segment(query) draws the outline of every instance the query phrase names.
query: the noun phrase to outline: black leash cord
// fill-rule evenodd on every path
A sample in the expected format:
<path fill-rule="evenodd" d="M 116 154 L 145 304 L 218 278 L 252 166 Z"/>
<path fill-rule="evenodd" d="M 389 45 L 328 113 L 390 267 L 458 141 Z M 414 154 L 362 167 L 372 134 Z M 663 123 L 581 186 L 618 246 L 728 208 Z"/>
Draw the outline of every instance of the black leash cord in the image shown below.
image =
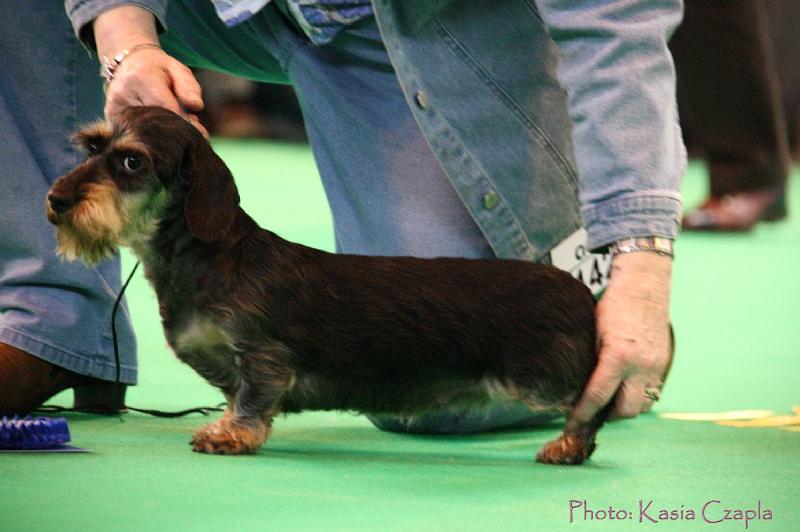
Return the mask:
<path fill-rule="evenodd" d="M 141 409 L 129 406 L 125 406 L 126 410 L 142 413 L 156 417 L 171 418 L 182 417 L 190 414 L 197 413 L 207 416 L 212 412 L 223 412 L 227 403 L 223 402 L 214 407 L 198 407 L 175 412 L 171 412 L 149 409 Z M 75 409 L 56 405 L 46 404 L 35 409 L 36 412 L 47 413 L 75 412 Z"/>
<path fill-rule="evenodd" d="M 111 322 L 112 336 L 116 370 L 115 381 L 115 395 L 121 396 L 120 384 L 121 366 L 116 327 L 116 315 L 125 292 L 139 266 L 140 262 L 137 261 L 120 291 L 114 303 L 112 311 Z M 124 408 L 130 410 L 158 417 L 172 418 L 177 417 L 181 417 L 193 413 L 200 413 L 207 416 L 212 411 L 222 411 L 222 408 L 216 407 L 198 407 L 175 412 L 170 412 L 151 409 L 140 409 L 124 405 Z"/>
<path fill-rule="evenodd" d="M 119 390 L 121 371 L 121 365 L 119 351 L 117 330 L 116 329 L 116 315 L 125 292 L 139 266 L 140 262 L 137 261 L 126 280 L 116 298 L 112 309 L 111 322 L 112 337 L 116 371 L 114 385 L 115 383 L 115 393 L 119 394 Z"/>
<path fill-rule="evenodd" d="M 112 309 L 111 320 L 111 327 L 115 364 L 114 396 L 121 397 L 121 365 L 118 342 L 118 337 L 116 327 L 116 316 L 125 292 L 139 266 L 140 263 L 137 261 L 126 280 L 116 298 Z M 213 411 L 223 411 L 224 402 L 214 407 L 198 407 L 175 412 L 170 412 L 151 409 L 141 409 L 123 405 L 123 410 L 130 410 L 158 417 L 172 418 L 179 417 L 194 413 L 199 413 L 206 416 Z M 69 408 L 56 405 L 43 405 L 36 409 L 38 412 L 66 412 L 75 411 L 74 408 Z"/>

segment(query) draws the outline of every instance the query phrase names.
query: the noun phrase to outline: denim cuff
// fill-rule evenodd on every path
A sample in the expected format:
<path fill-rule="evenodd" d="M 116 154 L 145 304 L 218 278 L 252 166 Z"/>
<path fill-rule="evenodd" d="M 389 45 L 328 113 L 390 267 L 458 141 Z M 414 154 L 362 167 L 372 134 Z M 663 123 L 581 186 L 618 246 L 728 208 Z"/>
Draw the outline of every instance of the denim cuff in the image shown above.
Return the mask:
<path fill-rule="evenodd" d="M 49 341 L 27 332 L 22 332 L 3 327 L 0 331 L 0 340 L 40 359 L 79 374 L 108 381 L 116 381 L 116 366 L 113 355 L 109 353 L 95 354 L 79 354 L 63 345 L 56 346 Z M 135 342 L 131 335 L 132 344 L 121 346 L 120 382 L 130 385 L 137 385 L 138 369 L 136 359 Z M 52 341 L 64 340 L 53 338 Z"/>
<path fill-rule="evenodd" d="M 672 191 L 649 191 L 628 194 L 593 205 L 582 207 L 582 215 L 588 234 L 588 247 L 593 250 L 600 249 L 620 239 L 641 236 L 656 236 L 675 239 L 679 232 L 682 203 L 680 195 Z"/>
<path fill-rule="evenodd" d="M 151 12 L 155 15 L 159 32 L 163 32 L 166 27 L 165 23 L 167 7 L 167 0 L 65 0 L 65 6 L 66 12 L 72 24 L 75 35 L 83 44 L 90 53 L 96 52 L 96 47 L 92 25 L 93 20 L 107 10 L 124 5 L 129 5 L 141 7 Z"/>

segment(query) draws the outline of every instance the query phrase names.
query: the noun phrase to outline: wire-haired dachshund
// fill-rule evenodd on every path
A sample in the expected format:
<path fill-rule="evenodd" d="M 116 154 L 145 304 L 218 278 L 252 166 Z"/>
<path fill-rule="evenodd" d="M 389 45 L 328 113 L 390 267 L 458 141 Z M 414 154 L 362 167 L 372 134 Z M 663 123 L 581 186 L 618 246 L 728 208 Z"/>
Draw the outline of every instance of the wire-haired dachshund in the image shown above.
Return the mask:
<path fill-rule="evenodd" d="M 140 260 L 157 295 L 166 339 L 179 358 L 224 392 L 229 404 L 223 418 L 199 430 L 192 439 L 194 451 L 229 454 L 252 453 L 265 443 L 274 415 L 309 410 L 343 410 L 410 417 L 448 407 L 480 407 L 491 400 L 521 401 L 535 411 L 569 411 L 577 401 L 597 362 L 593 298 L 588 289 L 567 273 L 550 266 L 517 260 L 354 256 L 328 253 L 287 241 L 257 225 L 239 205 L 239 196 L 231 173 L 203 136 L 190 124 L 170 111 L 154 107 L 131 107 L 113 121 L 97 123 L 78 132 L 75 139 L 88 153 L 87 159 L 53 185 L 47 199 L 47 217 L 57 228 L 58 252 L 65 257 L 94 263 L 114 253 L 118 245 L 129 246 Z M 564 434 L 538 451 L 538 462 L 577 465 L 593 453 L 595 435 L 610 411 L 608 407 L 585 426 L 569 419 Z"/>

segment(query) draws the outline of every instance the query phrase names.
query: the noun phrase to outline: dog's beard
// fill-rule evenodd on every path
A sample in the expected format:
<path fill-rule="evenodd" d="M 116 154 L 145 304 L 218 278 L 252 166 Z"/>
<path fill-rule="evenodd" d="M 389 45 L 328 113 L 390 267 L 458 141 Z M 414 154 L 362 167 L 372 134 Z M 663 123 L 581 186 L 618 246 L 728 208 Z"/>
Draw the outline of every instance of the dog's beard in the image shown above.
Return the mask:
<path fill-rule="evenodd" d="M 94 184 L 85 190 L 84 196 L 78 205 L 65 215 L 57 215 L 48 209 L 48 217 L 59 219 L 56 231 L 57 253 L 68 260 L 79 259 L 91 265 L 95 265 L 104 259 L 112 257 L 118 250 L 119 241 L 118 237 L 124 225 L 117 202 L 117 191 L 115 186 L 104 184 Z"/>
<path fill-rule="evenodd" d="M 113 235 L 109 234 L 91 236 L 75 227 L 67 225 L 61 225 L 56 229 L 57 254 L 71 261 L 79 259 L 90 265 L 95 265 L 105 259 L 112 257 L 118 250 L 117 242 Z"/>

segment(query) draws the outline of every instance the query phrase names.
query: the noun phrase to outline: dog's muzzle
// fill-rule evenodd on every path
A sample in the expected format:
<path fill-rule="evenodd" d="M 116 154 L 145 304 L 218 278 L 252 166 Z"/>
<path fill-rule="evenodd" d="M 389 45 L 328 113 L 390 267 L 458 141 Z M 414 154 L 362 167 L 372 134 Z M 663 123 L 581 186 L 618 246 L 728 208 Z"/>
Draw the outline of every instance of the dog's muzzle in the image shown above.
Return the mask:
<path fill-rule="evenodd" d="M 52 193 L 50 193 L 47 198 L 51 210 L 58 214 L 62 214 L 66 212 L 74 206 L 77 202 L 75 198 L 70 198 Z"/>
<path fill-rule="evenodd" d="M 46 213 L 48 221 L 54 225 L 59 225 L 65 221 L 65 216 L 72 208 L 76 206 L 79 200 L 77 198 L 66 196 L 51 192 L 48 194 L 46 204 Z"/>

